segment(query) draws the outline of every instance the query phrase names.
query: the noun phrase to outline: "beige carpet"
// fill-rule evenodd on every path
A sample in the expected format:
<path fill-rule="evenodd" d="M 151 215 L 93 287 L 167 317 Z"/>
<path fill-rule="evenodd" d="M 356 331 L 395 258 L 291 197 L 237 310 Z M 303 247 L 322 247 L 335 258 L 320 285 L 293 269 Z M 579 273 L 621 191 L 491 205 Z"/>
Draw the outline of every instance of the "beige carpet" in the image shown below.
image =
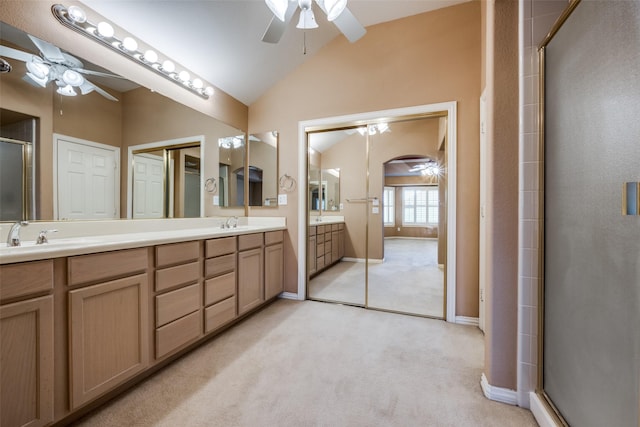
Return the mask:
<path fill-rule="evenodd" d="M 383 263 L 369 263 L 369 294 L 368 303 L 369 307 L 441 318 L 444 318 L 444 267 L 437 264 L 437 240 L 429 239 L 400 239 L 386 238 L 385 243 L 385 258 Z M 343 261 L 333 266 L 311 279 L 309 283 L 309 298 L 328 301 L 336 301 L 365 306 L 365 264 Z"/>
<path fill-rule="evenodd" d="M 484 397 L 479 384 L 483 363 L 483 336 L 477 328 L 446 323 L 442 321 L 319 302 L 279 300 L 273 304 L 217 337 L 79 422 L 83 426 L 279 426 L 531 426 L 537 425 L 529 411 L 489 400 Z"/>

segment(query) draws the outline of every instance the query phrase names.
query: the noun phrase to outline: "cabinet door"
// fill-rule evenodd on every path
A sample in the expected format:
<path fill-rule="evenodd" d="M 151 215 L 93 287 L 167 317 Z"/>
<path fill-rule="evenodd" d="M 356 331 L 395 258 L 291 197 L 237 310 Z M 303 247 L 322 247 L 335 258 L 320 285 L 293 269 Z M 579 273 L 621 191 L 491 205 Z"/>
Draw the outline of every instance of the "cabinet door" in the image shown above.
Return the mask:
<path fill-rule="evenodd" d="M 238 279 L 238 315 L 242 314 L 261 304 L 264 300 L 264 283 L 263 250 L 262 247 L 238 253 L 238 267 L 237 271 Z"/>
<path fill-rule="evenodd" d="M 70 352 L 70 392 L 71 408 L 74 409 L 113 388 L 146 368 L 149 363 L 149 319 L 148 312 L 149 300 L 148 279 L 146 273 L 125 278 L 74 290 L 69 292 Z"/>
<path fill-rule="evenodd" d="M 0 369 L 1 373 L 0 392 L 0 423 L 3 427 L 24 426 L 32 427 L 45 425 L 53 421 L 53 296 L 48 296 L 7 305 L 0 307 Z"/>
<path fill-rule="evenodd" d="M 314 235 L 309 237 L 308 250 L 308 274 L 311 275 L 315 273 L 317 269 L 316 264 L 316 236 Z"/>
<path fill-rule="evenodd" d="M 265 247 L 264 261 L 265 267 L 265 299 L 267 300 L 280 294 L 284 289 L 284 266 L 283 243 L 278 244 Z"/>

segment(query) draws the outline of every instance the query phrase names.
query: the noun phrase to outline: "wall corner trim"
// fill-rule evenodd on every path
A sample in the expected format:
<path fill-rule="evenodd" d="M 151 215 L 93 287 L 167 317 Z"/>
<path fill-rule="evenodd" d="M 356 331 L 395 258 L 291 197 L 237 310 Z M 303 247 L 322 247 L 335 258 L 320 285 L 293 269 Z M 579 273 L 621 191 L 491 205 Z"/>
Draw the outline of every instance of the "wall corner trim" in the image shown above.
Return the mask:
<path fill-rule="evenodd" d="M 457 316 L 456 315 L 455 322 L 457 324 L 466 325 L 479 327 L 479 318 L 475 317 Z"/>
<path fill-rule="evenodd" d="M 279 295 L 279 298 L 293 300 L 298 300 L 300 299 L 298 293 L 284 292 Z"/>
<path fill-rule="evenodd" d="M 480 383 L 484 394 L 488 399 L 516 406 L 517 404 L 517 392 L 514 390 L 493 386 L 489 383 L 484 373 L 483 372 Z"/>
<path fill-rule="evenodd" d="M 556 422 L 553 414 L 549 411 L 548 407 L 541 399 L 539 395 L 535 392 L 530 392 L 530 408 L 533 415 L 540 427 L 560 427 L 560 425 Z"/>

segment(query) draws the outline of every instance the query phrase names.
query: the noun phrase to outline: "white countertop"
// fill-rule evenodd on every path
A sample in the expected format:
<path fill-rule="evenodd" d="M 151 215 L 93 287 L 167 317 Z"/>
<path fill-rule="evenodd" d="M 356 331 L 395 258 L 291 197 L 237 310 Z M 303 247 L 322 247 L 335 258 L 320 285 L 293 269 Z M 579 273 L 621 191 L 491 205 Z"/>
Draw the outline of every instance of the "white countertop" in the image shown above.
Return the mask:
<path fill-rule="evenodd" d="M 320 225 L 338 223 L 344 222 L 344 216 L 331 215 L 327 215 L 325 216 L 311 216 L 309 220 L 309 225 Z"/>
<path fill-rule="evenodd" d="M 37 225 L 36 230 L 50 229 L 52 225 L 59 231 L 48 235 L 49 243 L 36 246 L 34 238 L 30 239 L 30 234 L 21 233 L 22 245 L 17 247 L 0 246 L 0 264 L 4 264 L 93 253 L 180 242 L 286 229 L 286 218 L 263 218 L 239 218 L 238 228 L 220 228 L 221 219 L 204 218 L 184 221 L 164 220 L 121 220 L 100 222 L 76 221 L 49 223 L 33 223 L 23 229 L 26 233 L 28 227 Z M 95 230 L 94 234 L 84 232 L 88 223 Z"/>

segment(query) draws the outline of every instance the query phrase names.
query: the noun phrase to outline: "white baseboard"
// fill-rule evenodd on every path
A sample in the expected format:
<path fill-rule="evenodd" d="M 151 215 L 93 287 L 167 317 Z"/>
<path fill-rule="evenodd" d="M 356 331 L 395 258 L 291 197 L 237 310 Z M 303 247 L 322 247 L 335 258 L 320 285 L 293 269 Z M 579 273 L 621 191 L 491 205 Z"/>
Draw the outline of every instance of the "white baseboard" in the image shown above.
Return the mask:
<path fill-rule="evenodd" d="M 540 398 L 536 392 L 530 392 L 529 401 L 530 399 L 530 409 L 540 427 L 560 427 L 560 425 L 556 423 L 555 418 L 552 413 L 550 413 L 548 408 Z"/>
<path fill-rule="evenodd" d="M 458 324 L 474 326 L 478 327 L 479 325 L 479 318 L 475 317 L 457 316 L 456 315 L 455 322 L 457 324 Z"/>
<path fill-rule="evenodd" d="M 365 263 L 367 259 L 361 258 L 342 257 L 344 258 L 340 259 L 345 262 Z M 384 259 L 369 259 L 368 263 L 373 264 L 379 264 L 384 262 Z"/>
<path fill-rule="evenodd" d="M 293 300 L 299 300 L 298 295 L 297 293 L 285 292 L 284 292 L 279 295 L 279 298 Z"/>
<path fill-rule="evenodd" d="M 514 390 L 493 386 L 489 384 L 484 372 L 481 377 L 481 381 L 480 383 L 484 394 L 488 399 L 516 406 L 517 404 L 517 392 Z"/>

